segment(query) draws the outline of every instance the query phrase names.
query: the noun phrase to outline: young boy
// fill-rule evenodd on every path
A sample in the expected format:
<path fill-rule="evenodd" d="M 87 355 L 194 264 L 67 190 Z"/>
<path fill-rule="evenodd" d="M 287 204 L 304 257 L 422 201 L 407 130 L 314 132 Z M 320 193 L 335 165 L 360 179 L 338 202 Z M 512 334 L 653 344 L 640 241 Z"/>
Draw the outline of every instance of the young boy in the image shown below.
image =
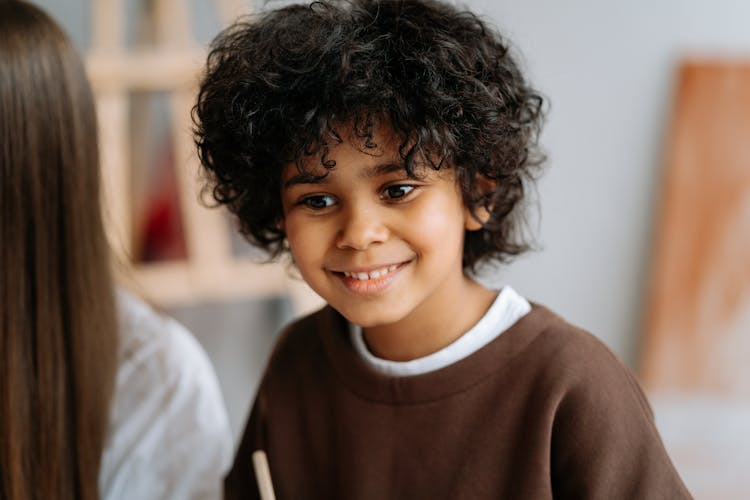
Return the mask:
<path fill-rule="evenodd" d="M 269 362 L 225 488 L 228 499 L 259 498 L 251 454 L 265 450 L 278 499 L 661 499 L 690 498 L 660 442 L 648 403 L 631 373 L 596 339 L 508 288 L 487 290 L 466 273 L 482 262 L 508 259 L 527 248 L 518 234 L 524 193 L 542 159 L 535 144 L 542 119 L 542 99 L 526 82 L 502 38 L 475 15 L 429 0 L 349 0 L 283 8 L 235 25 L 215 40 L 195 111 L 199 152 L 216 199 L 238 216 L 244 236 L 274 257 L 288 251 L 304 279 L 330 305 L 286 328 Z"/>

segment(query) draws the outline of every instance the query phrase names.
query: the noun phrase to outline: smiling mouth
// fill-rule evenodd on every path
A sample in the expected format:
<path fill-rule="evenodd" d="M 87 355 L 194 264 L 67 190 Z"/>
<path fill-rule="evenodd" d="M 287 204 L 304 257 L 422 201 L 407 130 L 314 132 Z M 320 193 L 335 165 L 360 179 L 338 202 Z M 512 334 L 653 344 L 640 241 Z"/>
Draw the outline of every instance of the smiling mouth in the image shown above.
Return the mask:
<path fill-rule="evenodd" d="M 365 272 L 354 272 L 344 271 L 340 273 L 349 278 L 355 279 L 361 281 L 365 281 L 369 280 L 376 279 L 383 277 L 397 269 L 401 264 L 395 264 L 391 265 Z"/>
<path fill-rule="evenodd" d="M 334 271 L 334 274 L 338 276 L 344 286 L 352 293 L 359 295 L 371 295 L 378 294 L 388 288 L 401 270 L 411 262 L 411 260 L 396 264 L 386 265 L 378 268 L 374 268 L 366 271 L 362 270 L 354 271 Z"/>

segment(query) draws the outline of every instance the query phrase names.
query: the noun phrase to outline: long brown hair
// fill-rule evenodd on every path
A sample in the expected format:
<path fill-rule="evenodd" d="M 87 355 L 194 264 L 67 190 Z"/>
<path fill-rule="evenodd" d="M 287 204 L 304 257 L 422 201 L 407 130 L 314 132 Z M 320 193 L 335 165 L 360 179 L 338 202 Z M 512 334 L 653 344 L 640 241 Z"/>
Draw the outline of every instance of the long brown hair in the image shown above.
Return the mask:
<path fill-rule="evenodd" d="M 0 499 L 97 499 L 99 470 L 116 367 L 116 318 L 109 258 L 100 211 L 97 130 L 94 103 L 81 60 L 64 32 L 41 10 L 25 2 L 0 0 Z"/>

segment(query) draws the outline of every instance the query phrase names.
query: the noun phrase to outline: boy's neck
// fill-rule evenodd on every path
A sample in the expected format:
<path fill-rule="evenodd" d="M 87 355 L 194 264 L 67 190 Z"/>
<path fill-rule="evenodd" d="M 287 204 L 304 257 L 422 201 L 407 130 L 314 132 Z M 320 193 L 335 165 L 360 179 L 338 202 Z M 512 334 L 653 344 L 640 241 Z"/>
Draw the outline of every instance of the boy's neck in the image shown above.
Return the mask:
<path fill-rule="evenodd" d="M 407 361 L 423 357 L 438 351 L 452 343 L 468 331 L 483 317 L 497 296 L 497 292 L 488 289 L 462 274 L 460 284 L 460 293 L 456 293 L 456 287 L 445 286 L 437 293 L 441 295 L 450 292 L 450 297 L 434 297 L 430 303 L 422 305 L 418 314 L 413 314 L 397 323 L 367 328 L 363 330 L 365 340 L 370 351 L 380 358 L 395 361 Z"/>

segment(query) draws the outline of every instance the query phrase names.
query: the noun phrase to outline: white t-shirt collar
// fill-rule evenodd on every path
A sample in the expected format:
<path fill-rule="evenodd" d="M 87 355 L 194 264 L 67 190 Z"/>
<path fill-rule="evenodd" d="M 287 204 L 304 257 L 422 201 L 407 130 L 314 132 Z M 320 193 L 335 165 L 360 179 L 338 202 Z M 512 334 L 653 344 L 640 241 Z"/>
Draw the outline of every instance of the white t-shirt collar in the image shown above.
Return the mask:
<path fill-rule="evenodd" d="M 505 286 L 498 294 L 496 299 L 482 318 L 468 331 L 449 345 L 429 355 L 409 361 L 393 361 L 380 358 L 372 354 L 365 343 L 362 328 L 350 323 L 350 334 L 352 343 L 355 349 L 365 362 L 378 372 L 391 376 L 411 376 L 423 374 L 443 368 L 469 356 L 492 341 L 532 309 L 527 300 L 519 295 L 510 286 Z"/>

